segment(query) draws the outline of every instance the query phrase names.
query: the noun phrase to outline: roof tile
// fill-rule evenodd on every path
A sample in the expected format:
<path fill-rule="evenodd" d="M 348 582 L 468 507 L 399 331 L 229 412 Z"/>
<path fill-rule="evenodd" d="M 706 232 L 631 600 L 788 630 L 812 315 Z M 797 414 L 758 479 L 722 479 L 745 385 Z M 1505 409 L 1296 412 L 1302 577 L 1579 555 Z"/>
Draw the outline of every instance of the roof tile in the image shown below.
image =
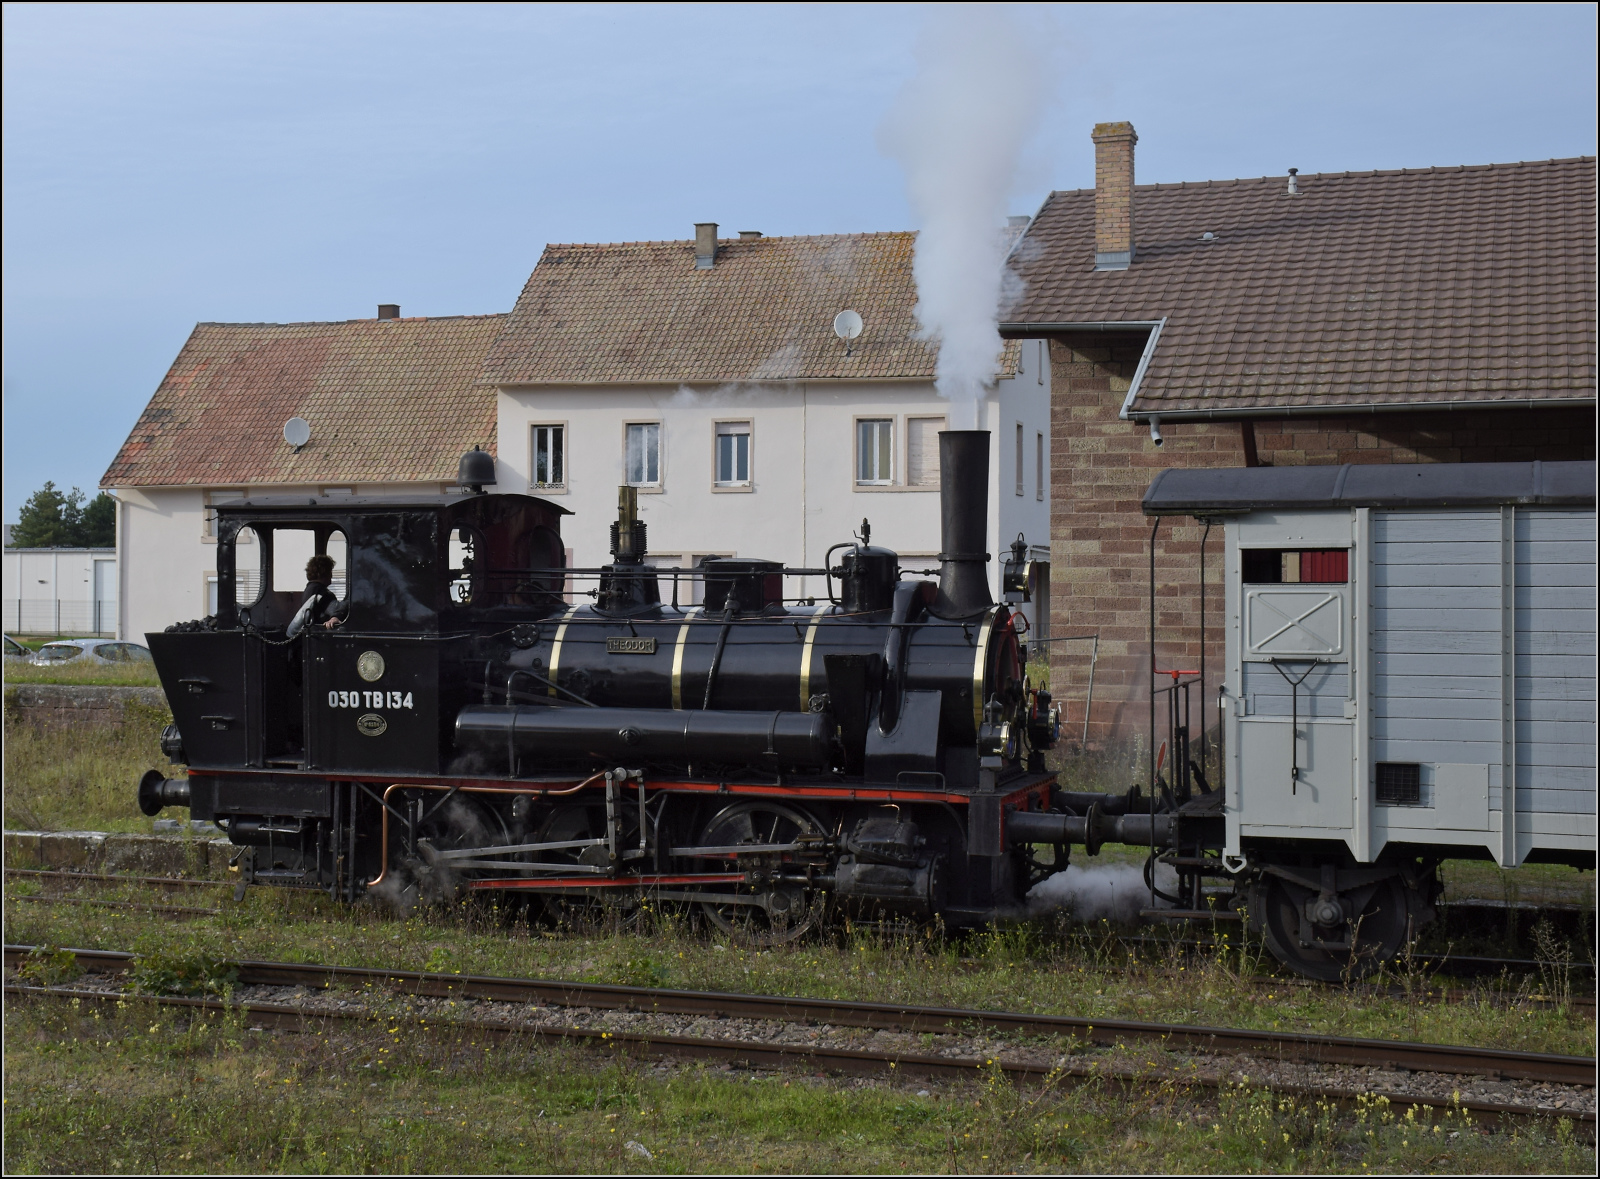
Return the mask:
<path fill-rule="evenodd" d="M 198 324 L 100 483 L 104 487 L 291 483 L 453 481 L 461 453 L 478 443 L 493 451 L 496 425 L 495 395 L 474 383 L 484 356 L 507 317 L 498 315 L 286 324 Z M 296 454 L 282 439 L 282 426 L 293 415 L 307 419 L 313 428 L 310 443 Z"/>
<path fill-rule="evenodd" d="M 1519 164 L 1302 176 L 1292 197 L 1283 177 L 1136 187 L 1138 250 L 1128 271 L 1094 271 L 1093 189 L 1052 193 L 1012 258 L 1023 294 L 1003 317 L 1015 325 L 1168 320 L 1142 382 L 1135 410 L 1175 412 L 1246 410 L 1296 405 L 1372 405 L 1520 399 L 1575 400 L 1595 397 L 1595 159 L 1585 157 Z"/>

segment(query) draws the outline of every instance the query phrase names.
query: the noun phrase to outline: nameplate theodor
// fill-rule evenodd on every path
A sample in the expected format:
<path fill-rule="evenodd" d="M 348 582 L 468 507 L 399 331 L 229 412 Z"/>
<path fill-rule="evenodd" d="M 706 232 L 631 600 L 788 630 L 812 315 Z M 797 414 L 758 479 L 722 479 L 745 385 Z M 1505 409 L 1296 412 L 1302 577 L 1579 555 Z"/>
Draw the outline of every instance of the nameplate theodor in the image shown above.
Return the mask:
<path fill-rule="evenodd" d="M 607 652 L 613 654 L 635 654 L 654 655 L 657 649 L 657 639 L 653 637 L 623 637 L 613 636 L 606 639 Z"/>

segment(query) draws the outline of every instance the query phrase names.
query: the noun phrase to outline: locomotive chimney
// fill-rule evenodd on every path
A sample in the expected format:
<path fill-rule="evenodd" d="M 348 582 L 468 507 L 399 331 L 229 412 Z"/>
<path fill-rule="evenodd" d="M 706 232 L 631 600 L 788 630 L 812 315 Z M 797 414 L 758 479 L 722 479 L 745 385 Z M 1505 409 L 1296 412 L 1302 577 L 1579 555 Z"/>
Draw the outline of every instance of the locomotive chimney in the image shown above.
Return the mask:
<path fill-rule="evenodd" d="M 932 612 L 943 618 L 966 618 L 977 614 L 993 605 L 986 570 L 987 509 L 990 433 L 984 430 L 940 431 L 941 523 L 941 570 L 938 597 Z"/>
<path fill-rule="evenodd" d="M 611 542 L 610 549 L 616 564 L 641 564 L 646 554 L 646 525 L 638 519 L 637 500 L 637 487 L 622 484 L 619 488 L 617 522 L 611 526 Z"/>

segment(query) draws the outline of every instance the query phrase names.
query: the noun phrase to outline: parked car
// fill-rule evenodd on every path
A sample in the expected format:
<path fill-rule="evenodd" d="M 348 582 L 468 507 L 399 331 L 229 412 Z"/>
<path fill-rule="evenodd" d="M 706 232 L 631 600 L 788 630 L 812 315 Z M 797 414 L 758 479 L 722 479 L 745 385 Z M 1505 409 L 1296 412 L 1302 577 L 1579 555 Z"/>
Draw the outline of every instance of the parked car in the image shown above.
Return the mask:
<path fill-rule="evenodd" d="M 3 637 L 3 651 L 5 660 L 9 661 L 32 662 L 34 653 L 8 635 Z"/>
<path fill-rule="evenodd" d="M 34 657 L 34 662 L 45 665 L 84 660 L 98 663 L 123 664 L 152 662 L 151 652 L 142 645 L 112 640 L 89 639 L 58 640 L 42 646 Z"/>

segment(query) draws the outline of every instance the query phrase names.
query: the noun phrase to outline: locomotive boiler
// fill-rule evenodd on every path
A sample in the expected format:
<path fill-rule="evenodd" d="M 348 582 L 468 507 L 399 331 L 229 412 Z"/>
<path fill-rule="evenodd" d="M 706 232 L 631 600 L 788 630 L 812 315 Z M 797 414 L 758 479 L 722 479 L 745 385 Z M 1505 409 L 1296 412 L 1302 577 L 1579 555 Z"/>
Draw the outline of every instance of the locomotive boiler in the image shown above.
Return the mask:
<path fill-rule="evenodd" d="M 252 500 L 218 507 L 218 609 L 214 616 L 147 636 L 176 720 L 163 746 L 188 777 L 147 773 L 138 794 L 147 814 L 176 803 L 227 830 L 249 881 L 323 888 L 351 902 L 372 889 L 410 900 L 496 889 L 567 907 L 607 895 L 696 903 L 720 926 L 775 940 L 805 929 L 826 902 L 976 925 L 1017 914 L 1029 887 L 1065 864 L 1068 843 L 1097 837 L 1149 841 L 1164 816 L 1085 816 L 1086 800 L 1061 793 L 1042 756 L 1057 740 L 1058 708 L 1030 679 L 1017 600 L 1026 591 L 1026 543 L 1014 545 L 1003 578 L 1010 604 L 993 602 L 987 570 L 988 432 L 954 430 L 940 435 L 942 541 L 937 582 L 902 577 L 898 555 L 863 530 L 813 570 L 748 558 L 710 559 L 693 571 L 653 569 L 632 488 L 621 488 L 608 565 L 591 570 L 564 567 L 560 507 L 534 496 L 486 493 L 494 463 L 480 451 L 462 458 L 463 496 Z M 289 579 L 302 553 L 344 553 L 345 576 L 323 619 Z M 827 593 L 801 600 L 786 591 L 796 574 L 824 579 Z M 701 604 L 682 605 L 689 577 L 702 580 Z"/>

